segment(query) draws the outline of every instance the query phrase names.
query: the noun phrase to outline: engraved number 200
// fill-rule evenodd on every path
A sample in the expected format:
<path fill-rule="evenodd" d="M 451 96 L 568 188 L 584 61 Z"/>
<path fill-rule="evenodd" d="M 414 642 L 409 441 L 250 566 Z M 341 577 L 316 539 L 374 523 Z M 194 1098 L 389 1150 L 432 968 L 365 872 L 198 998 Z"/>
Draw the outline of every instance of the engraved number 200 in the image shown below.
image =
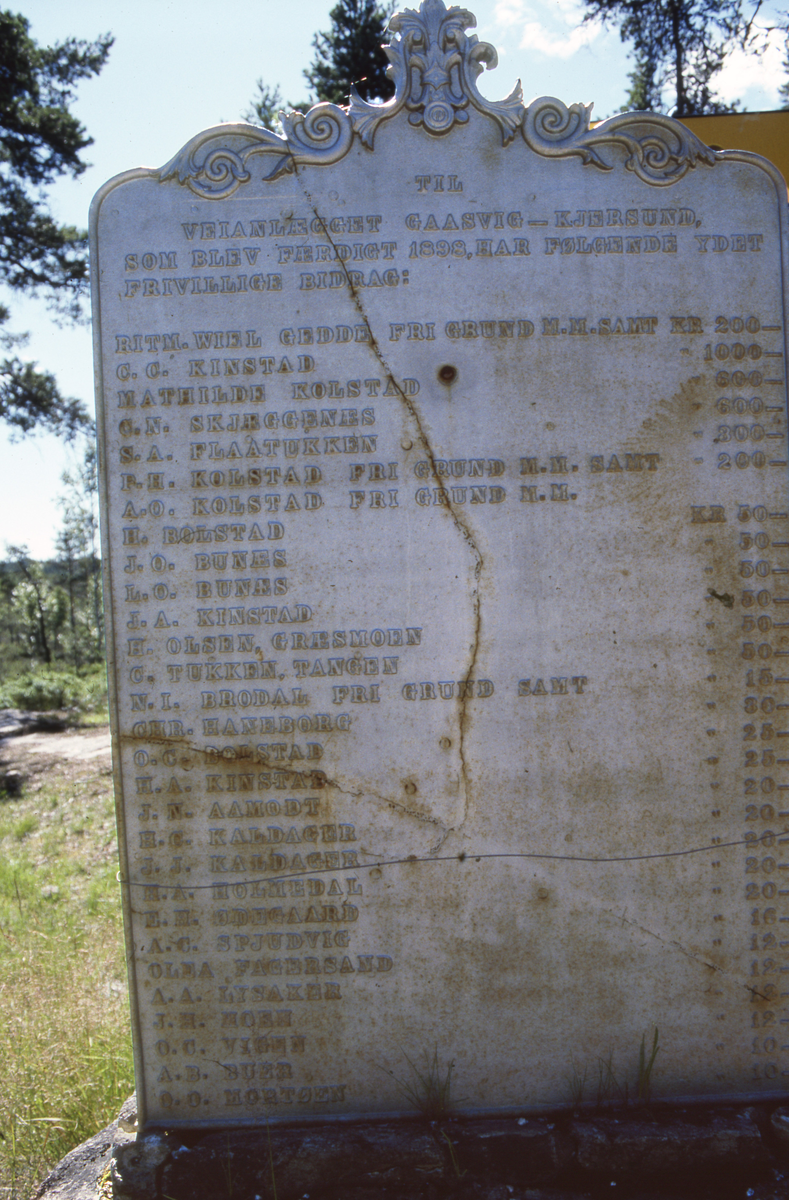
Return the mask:
<path fill-rule="evenodd" d="M 738 334 L 746 330 L 753 334 L 758 333 L 762 327 L 758 317 L 752 316 L 745 318 L 738 316 L 728 318 L 723 316 L 716 316 L 715 333 L 722 334 L 734 333 Z"/>
<path fill-rule="evenodd" d="M 761 451 L 756 451 L 751 454 L 741 451 L 732 457 L 729 453 L 719 453 L 717 465 L 719 469 L 729 470 L 733 464 L 740 469 L 744 469 L 752 465 L 757 468 L 761 468 L 765 467 L 767 462 L 766 455 Z"/>

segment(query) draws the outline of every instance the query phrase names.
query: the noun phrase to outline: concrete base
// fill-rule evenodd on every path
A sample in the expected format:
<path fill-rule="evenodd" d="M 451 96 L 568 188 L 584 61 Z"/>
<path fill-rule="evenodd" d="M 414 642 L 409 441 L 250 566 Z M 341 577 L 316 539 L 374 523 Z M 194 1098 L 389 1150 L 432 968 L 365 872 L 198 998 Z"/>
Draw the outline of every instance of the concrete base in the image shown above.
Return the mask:
<path fill-rule="evenodd" d="M 448 1120 L 441 1122 L 375 1123 L 194 1133 L 137 1134 L 133 1097 L 124 1107 L 117 1121 L 65 1157 L 37 1190 L 35 1200 L 521 1200 L 587 1200 L 604 1196 L 625 1200 L 789 1200 L 789 1109 L 766 1106 L 637 1110 L 595 1115 L 564 1114 L 536 1119 Z"/>

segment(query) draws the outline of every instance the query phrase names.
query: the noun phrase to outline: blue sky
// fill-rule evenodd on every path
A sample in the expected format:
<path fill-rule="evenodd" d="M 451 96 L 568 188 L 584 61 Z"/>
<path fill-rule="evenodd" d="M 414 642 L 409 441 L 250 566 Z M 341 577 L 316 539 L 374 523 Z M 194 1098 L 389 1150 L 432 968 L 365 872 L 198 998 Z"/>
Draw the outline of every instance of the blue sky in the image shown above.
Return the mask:
<path fill-rule="evenodd" d="M 46 44 L 72 36 L 86 40 L 111 31 L 117 39 L 107 66 L 99 78 L 82 83 L 74 110 L 95 140 L 85 156 L 92 165 L 78 181 L 64 180 L 50 191 L 52 209 L 60 220 L 86 227 L 91 197 L 108 178 L 133 166 L 161 166 L 196 132 L 221 120 L 239 120 L 254 93 L 257 78 L 280 85 L 285 98 L 296 102 L 306 94 L 301 71 L 312 59 L 311 39 L 316 29 L 326 29 L 333 0 L 177 0 L 107 0 L 30 0 L 21 7 L 35 38 Z M 575 0 L 474 0 L 468 6 L 477 16 L 477 35 L 497 47 L 500 65 L 481 79 L 481 90 L 492 99 L 506 95 L 520 76 L 526 99 L 553 94 L 568 103 L 594 101 L 596 116 L 609 116 L 623 105 L 631 63 L 616 33 L 580 24 L 583 10 Z M 60 477 L 71 461 L 68 449 L 53 436 L 38 435 L 13 443 L 0 432 L 0 460 L 3 484 L 0 543 L 27 544 L 35 557 L 50 555 L 60 519 L 55 499 L 61 490 Z M 91 329 L 55 326 L 43 303 L 12 297 L 11 331 L 32 333 L 25 354 L 56 375 L 63 389 L 93 405 Z M 783 49 L 777 39 L 761 61 L 732 54 L 718 85 L 725 99 L 739 99 L 751 111 L 776 107 Z"/>

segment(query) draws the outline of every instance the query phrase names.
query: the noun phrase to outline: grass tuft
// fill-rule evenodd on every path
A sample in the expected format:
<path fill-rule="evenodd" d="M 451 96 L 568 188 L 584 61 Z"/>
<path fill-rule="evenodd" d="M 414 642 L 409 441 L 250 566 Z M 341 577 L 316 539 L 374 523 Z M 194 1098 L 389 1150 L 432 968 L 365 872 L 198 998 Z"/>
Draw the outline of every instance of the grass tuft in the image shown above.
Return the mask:
<path fill-rule="evenodd" d="M 570 1072 L 565 1078 L 570 1101 L 575 1106 L 582 1104 L 587 1080 L 588 1072 L 586 1067 L 582 1067 L 575 1057 L 571 1055 L 570 1064 Z"/>
<path fill-rule="evenodd" d="M 652 1092 L 652 1075 L 659 1049 L 659 1028 L 655 1027 L 650 1052 L 646 1047 L 646 1035 L 642 1035 L 639 1052 L 635 1084 L 632 1092 L 628 1080 L 621 1084 L 614 1067 L 614 1050 L 610 1047 L 607 1057 L 597 1055 L 597 1072 L 596 1107 L 599 1111 L 619 1101 L 626 1109 L 632 1098 L 633 1103 L 645 1105 L 650 1103 Z M 580 1105 L 583 1101 L 588 1071 L 572 1056 L 569 1075 L 565 1077 L 570 1100 L 573 1105 Z"/>
<path fill-rule="evenodd" d="M 615 1095 L 622 1097 L 622 1090 L 617 1079 L 613 1064 L 614 1054 L 613 1048 L 610 1048 L 607 1059 L 598 1055 L 597 1069 L 598 1075 L 596 1102 L 598 1110 L 603 1107 L 614 1099 Z"/>
<path fill-rule="evenodd" d="M 411 1078 L 400 1078 L 392 1071 L 386 1071 L 393 1079 L 399 1091 L 416 1110 L 429 1120 L 437 1120 L 447 1115 L 451 1108 L 452 1075 L 454 1068 L 454 1059 L 444 1068 L 440 1063 L 436 1045 L 431 1056 L 428 1051 L 423 1051 L 420 1057 L 421 1066 L 416 1063 L 403 1051 L 403 1056 L 408 1064 L 411 1074 Z"/>
<path fill-rule="evenodd" d="M 655 1026 L 651 1051 L 648 1058 L 645 1047 L 645 1034 L 641 1038 L 636 1090 L 636 1099 L 638 1103 L 648 1104 L 651 1098 L 651 1077 L 656 1058 L 660 1048 L 658 1043 L 659 1035 L 658 1028 Z"/>
<path fill-rule="evenodd" d="M 442 1129 L 441 1135 L 448 1147 L 449 1154 L 454 1173 L 457 1179 L 461 1179 L 469 1172 L 466 1170 L 461 1170 L 455 1153 L 454 1144 L 450 1136 L 446 1131 Z"/>

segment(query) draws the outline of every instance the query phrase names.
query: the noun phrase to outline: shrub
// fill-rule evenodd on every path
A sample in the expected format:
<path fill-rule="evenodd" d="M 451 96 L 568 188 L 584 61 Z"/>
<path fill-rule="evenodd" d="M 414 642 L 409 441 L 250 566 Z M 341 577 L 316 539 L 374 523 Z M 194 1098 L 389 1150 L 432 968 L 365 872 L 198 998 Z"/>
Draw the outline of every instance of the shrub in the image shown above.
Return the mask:
<path fill-rule="evenodd" d="M 43 667 L 30 670 L 0 685 L 0 706 L 41 712 L 66 709 L 89 712 L 101 707 L 106 703 L 106 679 L 103 667 L 95 668 L 83 675 L 55 667 Z"/>

